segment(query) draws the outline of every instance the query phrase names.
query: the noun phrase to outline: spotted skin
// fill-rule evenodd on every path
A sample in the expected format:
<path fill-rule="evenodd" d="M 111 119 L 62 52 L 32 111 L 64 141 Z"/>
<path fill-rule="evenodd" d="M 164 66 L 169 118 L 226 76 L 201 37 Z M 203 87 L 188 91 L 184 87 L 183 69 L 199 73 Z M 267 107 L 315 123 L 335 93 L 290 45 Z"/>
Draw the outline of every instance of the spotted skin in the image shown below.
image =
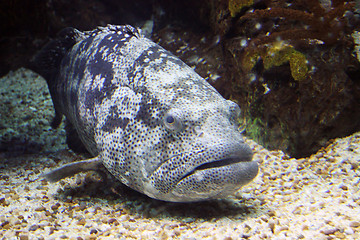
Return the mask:
<path fill-rule="evenodd" d="M 252 160 L 252 151 L 244 142 L 237 125 L 240 109 L 237 104 L 223 98 L 213 87 L 179 59 L 150 40 L 142 36 L 138 30 L 128 25 L 124 26 L 109 25 L 89 32 L 80 32 L 73 29 L 67 38 L 75 42 L 72 47 L 67 49 L 57 70 L 48 80 L 57 114 L 64 115 L 73 126 L 87 149 L 95 158 L 87 161 L 101 162 L 111 174 L 128 186 L 153 198 L 168 201 L 180 202 L 197 201 L 225 197 L 249 182 L 257 175 L 258 169 L 257 163 Z M 72 168 L 71 172 L 76 172 L 76 163 L 63 169 L 60 175 Z"/>

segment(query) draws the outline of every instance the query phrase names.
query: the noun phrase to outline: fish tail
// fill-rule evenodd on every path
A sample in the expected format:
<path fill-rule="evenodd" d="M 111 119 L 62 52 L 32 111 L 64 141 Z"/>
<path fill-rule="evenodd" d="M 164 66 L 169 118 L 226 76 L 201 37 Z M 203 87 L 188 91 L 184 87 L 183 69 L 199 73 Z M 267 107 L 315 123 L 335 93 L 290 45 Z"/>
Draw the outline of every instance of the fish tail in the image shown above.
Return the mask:
<path fill-rule="evenodd" d="M 51 124 L 52 127 L 55 128 L 59 126 L 62 120 L 63 115 L 60 109 L 60 105 L 57 103 L 58 99 L 56 91 L 57 87 L 57 77 L 59 73 L 61 66 L 61 62 L 69 50 L 79 41 L 84 37 L 83 33 L 74 28 L 69 27 L 64 29 L 58 33 L 56 38 L 52 40 L 48 43 L 34 56 L 30 62 L 29 68 L 40 75 L 46 80 L 52 99 L 55 110 L 55 116 Z"/>

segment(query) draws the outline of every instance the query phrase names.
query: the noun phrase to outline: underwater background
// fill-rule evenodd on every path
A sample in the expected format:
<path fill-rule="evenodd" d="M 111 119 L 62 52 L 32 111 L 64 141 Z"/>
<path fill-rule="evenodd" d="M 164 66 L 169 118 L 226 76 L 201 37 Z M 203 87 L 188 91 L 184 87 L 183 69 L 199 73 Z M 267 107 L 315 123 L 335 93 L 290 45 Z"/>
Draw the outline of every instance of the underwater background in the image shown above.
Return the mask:
<path fill-rule="evenodd" d="M 241 1 L 237 0 L 187 1 L 104 1 L 14 1 L 0 2 L 0 76 L 0 239 L 173 239 L 336 239 L 360 239 L 360 221 L 360 133 L 360 33 L 359 1 L 310 1 Z M 81 174 L 53 184 L 41 179 L 40 174 L 70 162 L 85 158 L 66 147 L 64 127 L 53 129 L 49 126 L 54 113 L 50 96 L 44 79 L 27 69 L 31 57 L 62 28 L 72 26 L 84 31 L 108 24 L 129 24 L 141 28 L 144 34 L 180 58 L 214 86 L 226 98 L 236 101 L 242 109 L 242 130 L 255 154 L 253 158 L 261 164 L 259 174 L 254 181 L 227 199 L 190 204 L 168 203 L 154 200 L 128 189 L 115 180 L 105 187 L 96 173 Z"/>

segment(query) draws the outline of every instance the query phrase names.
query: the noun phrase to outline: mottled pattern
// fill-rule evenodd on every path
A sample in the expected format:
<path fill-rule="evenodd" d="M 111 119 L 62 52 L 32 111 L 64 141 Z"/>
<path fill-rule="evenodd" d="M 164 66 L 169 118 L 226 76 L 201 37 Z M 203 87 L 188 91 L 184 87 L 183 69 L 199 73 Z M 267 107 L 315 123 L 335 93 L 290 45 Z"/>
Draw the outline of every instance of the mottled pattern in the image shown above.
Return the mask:
<path fill-rule="evenodd" d="M 89 32 L 82 33 L 77 32 L 77 42 L 63 59 L 56 83 L 57 94 L 60 104 L 60 110 L 75 127 L 83 143 L 92 154 L 99 157 L 111 174 L 130 187 L 144 193 L 153 198 L 170 201 L 195 201 L 223 197 L 237 190 L 256 176 L 258 169 L 257 164 L 251 161 L 252 153 L 249 147 L 245 145 L 236 122 L 241 110 L 235 103 L 225 100 L 214 88 L 179 59 L 150 40 L 143 37 L 137 30 L 130 26 L 109 26 Z"/>

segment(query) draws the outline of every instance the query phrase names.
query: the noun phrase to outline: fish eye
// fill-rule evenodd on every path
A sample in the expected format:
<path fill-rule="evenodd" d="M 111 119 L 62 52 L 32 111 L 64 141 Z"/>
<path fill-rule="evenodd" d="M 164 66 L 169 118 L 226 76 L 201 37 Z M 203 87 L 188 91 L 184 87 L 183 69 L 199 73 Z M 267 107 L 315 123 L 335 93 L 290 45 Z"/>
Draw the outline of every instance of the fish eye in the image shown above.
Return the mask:
<path fill-rule="evenodd" d="M 165 113 L 163 120 L 165 128 L 170 131 L 173 132 L 178 132 L 182 130 L 183 126 L 183 124 L 181 120 L 181 114 L 179 110 L 178 110 L 172 109 L 174 110 L 169 110 L 169 111 Z"/>
<path fill-rule="evenodd" d="M 231 118 L 236 119 L 238 119 L 239 118 L 241 114 L 241 110 L 237 103 L 234 102 L 230 100 L 226 100 L 227 104 L 228 103 L 230 111 Z"/>
<path fill-rule="evenodd" d="M 165 119 L 168 124 L 174 124 L 175 120 L 173 116 L 167 116 L 166 119 Z"/>

